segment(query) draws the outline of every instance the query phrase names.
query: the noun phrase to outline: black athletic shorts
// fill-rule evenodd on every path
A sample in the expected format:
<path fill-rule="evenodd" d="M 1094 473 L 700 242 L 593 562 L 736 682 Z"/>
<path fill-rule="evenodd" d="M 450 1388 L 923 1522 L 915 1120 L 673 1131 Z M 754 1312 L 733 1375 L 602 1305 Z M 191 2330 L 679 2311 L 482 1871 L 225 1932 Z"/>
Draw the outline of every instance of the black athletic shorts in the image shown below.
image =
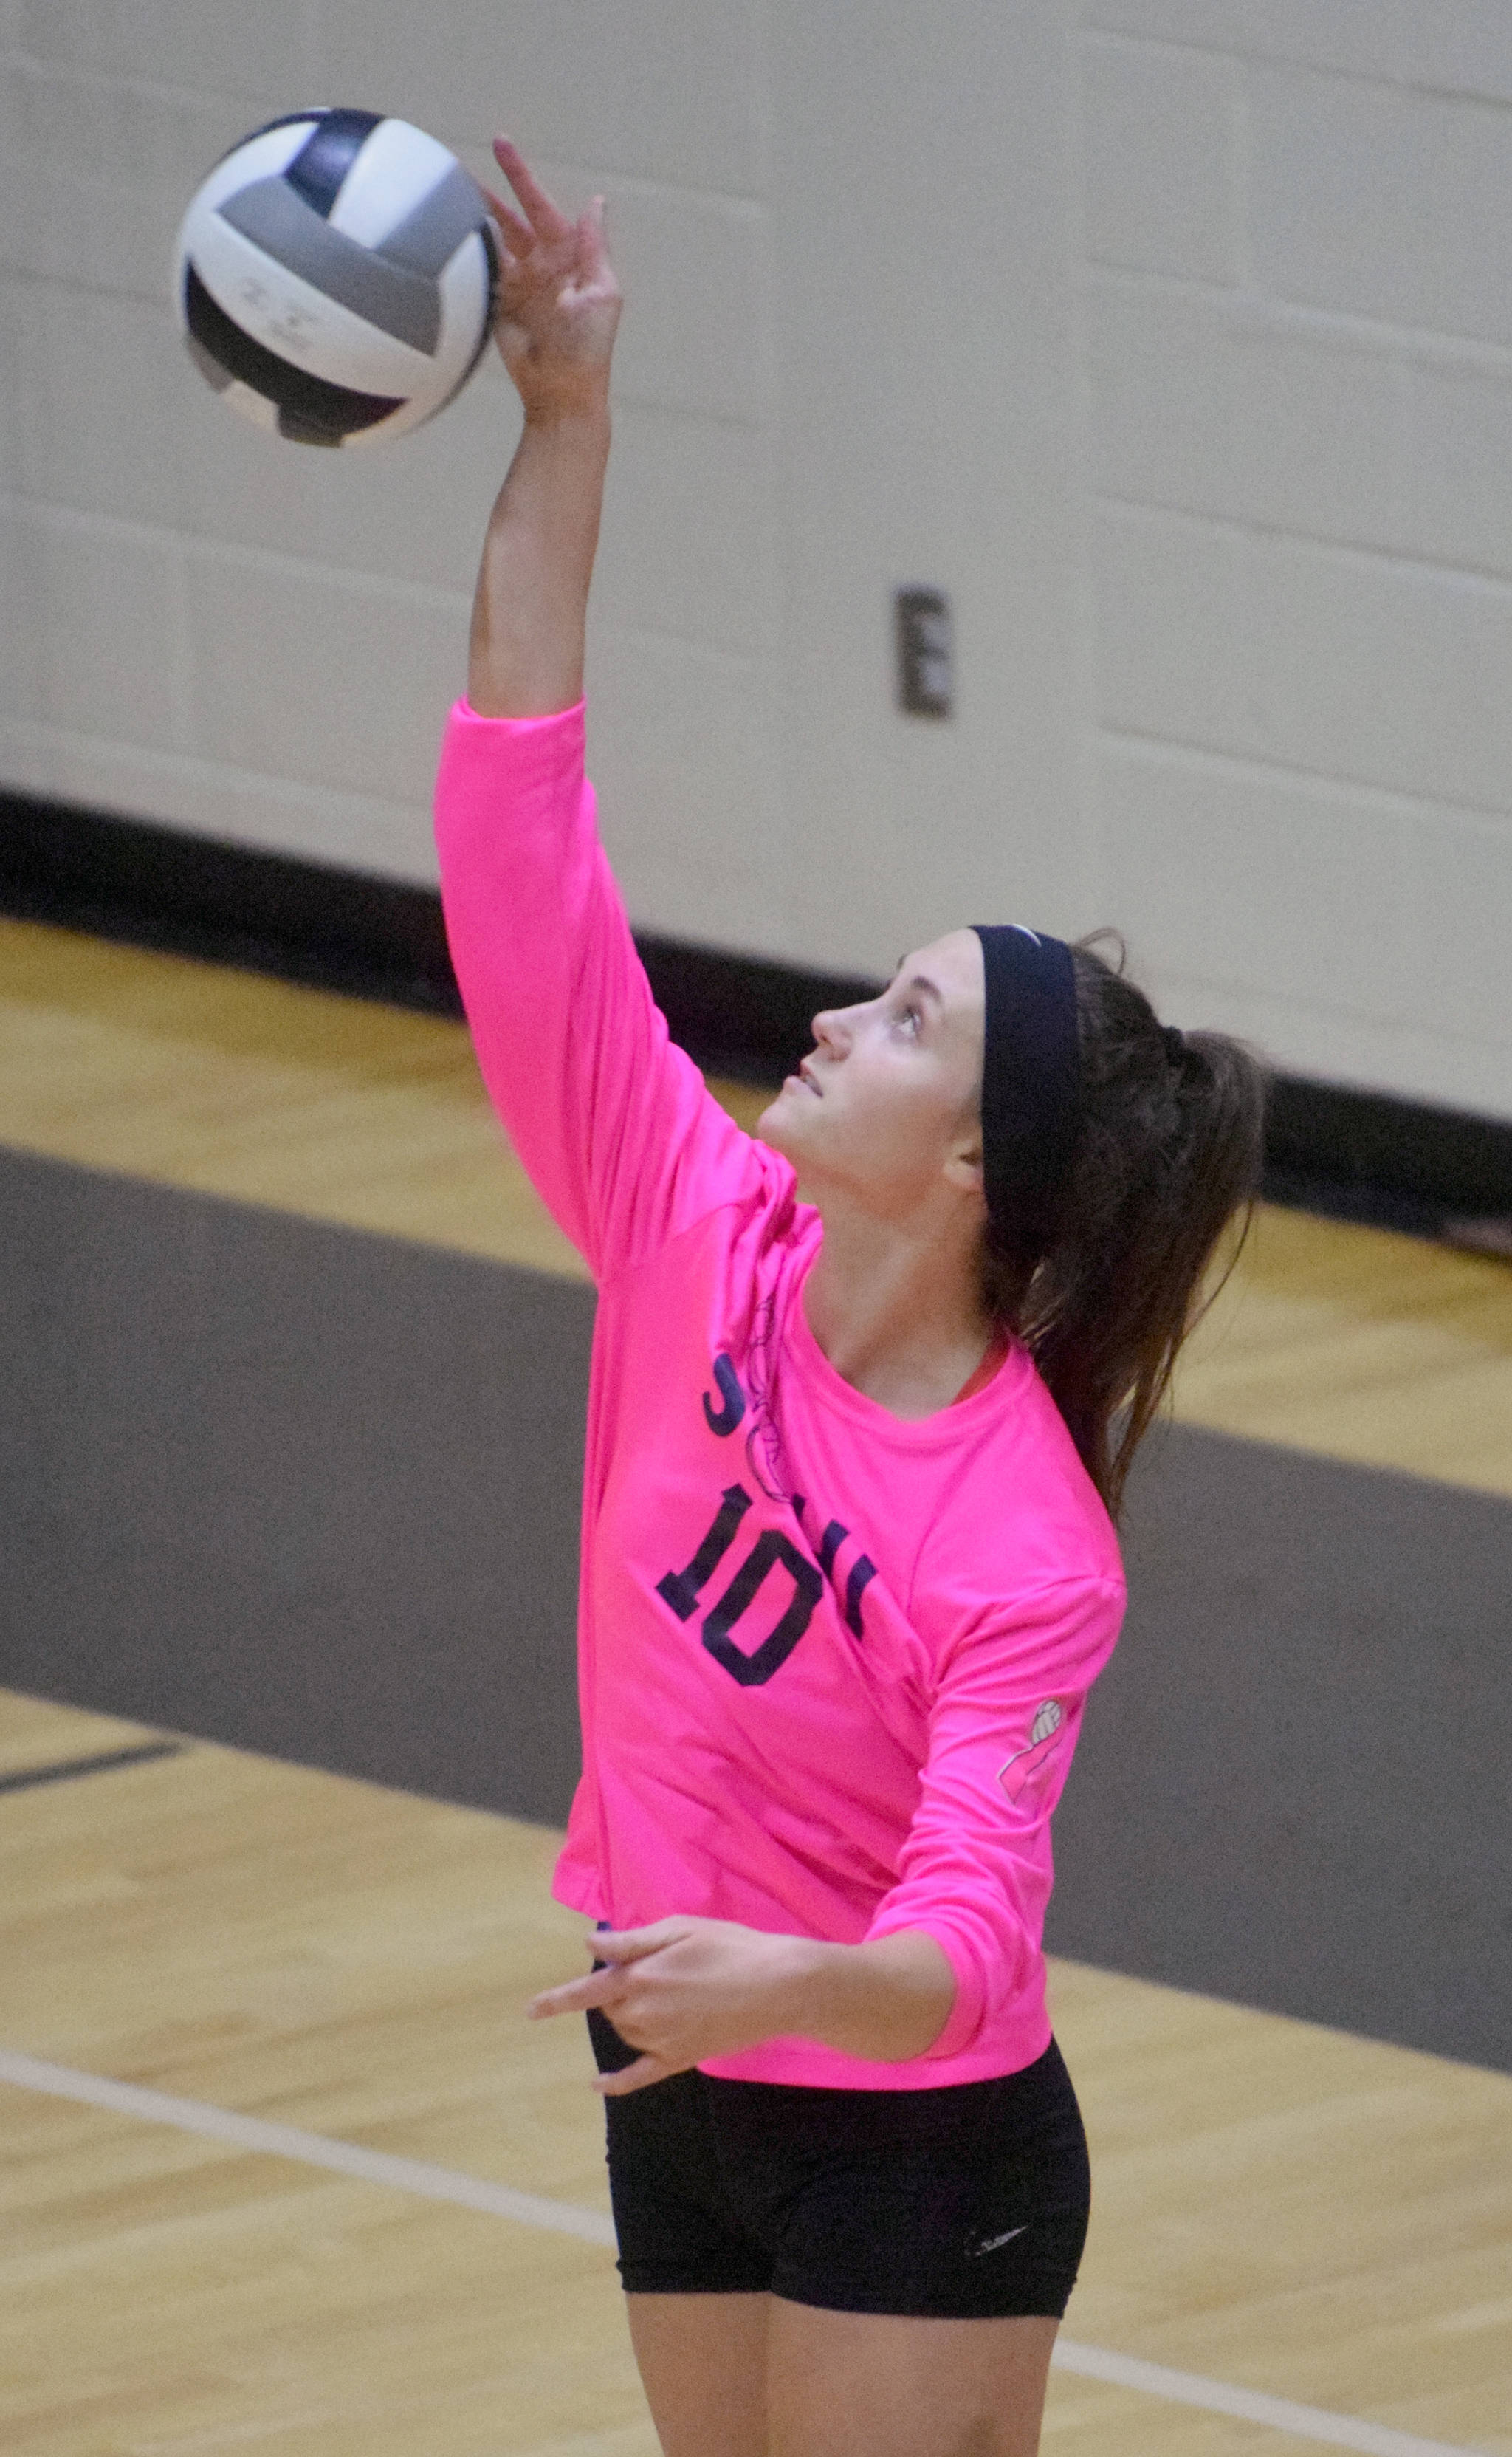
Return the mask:
<path fill-rule="evenodd" d="M 954 2318 L 1064 2315 L 1083 2250 L 1090 2205 L 1090 2174 L 1080 2109 L 1055 2043 L 1032 2067 L 1000 2078 L 911 2091 L 848 2090 L 731 2080 L 690 2071 L 605 2102 L 610 2186 L 623 2286 L 627 2293 L 771 2292 L 792 2302 L 845 2312 Z M 619 2070 L 636 2056 L 601 2011 L 586 2015 L 600 2071 Z"/>

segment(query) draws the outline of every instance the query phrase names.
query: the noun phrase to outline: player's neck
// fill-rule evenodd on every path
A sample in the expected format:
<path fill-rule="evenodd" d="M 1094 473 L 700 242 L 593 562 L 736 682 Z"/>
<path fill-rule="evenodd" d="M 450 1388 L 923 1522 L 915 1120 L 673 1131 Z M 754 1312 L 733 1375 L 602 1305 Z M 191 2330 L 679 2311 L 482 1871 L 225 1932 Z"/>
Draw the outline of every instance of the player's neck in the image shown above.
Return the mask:
<path fill-rule="evenodd" d="M 964 1223 L 961 1232 L 942 1236 L 935 1223 L 928 1230 L 869 1218 L 848 1208 L 824 1206 L 825 1240 L 804 1284 L 802 1299 L 808 1327 L 830 1366 L 850 1385 L 899 1417 L 918 1419 L 950 1404 L 980 1361 L 993 1333 L 985 1309 L 976 1266 L 976 1231 Z"/>

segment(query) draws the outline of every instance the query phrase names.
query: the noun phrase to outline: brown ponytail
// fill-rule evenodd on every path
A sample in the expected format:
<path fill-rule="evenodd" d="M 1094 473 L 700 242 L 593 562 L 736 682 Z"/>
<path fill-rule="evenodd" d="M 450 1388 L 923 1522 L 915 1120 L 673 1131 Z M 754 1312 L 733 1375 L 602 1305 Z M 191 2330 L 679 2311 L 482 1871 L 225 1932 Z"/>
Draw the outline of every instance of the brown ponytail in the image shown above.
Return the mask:
<path fill-rule="evenodd" d="M 1242 1224 L 1229 1270 L 1249 1229 L 1261 1168 L 1266 1076 L 1260 1062 L 1242 1044 L 1219 1033 L 1167 1033 L 1142 993 L 1123 976 L 1124 945 L 1113 932 L 1073 944 L 1082 1106 L 1063 1227 L 1053 1246 L 1027 1275 L 991 1232 L 984 1254 L 984 1284 L 989 1306 L 1029 1347 L 1105 1505 L 1116 1519 L 1134 1451 L 1161 1404 L 1180 1345 L 1207 1307 L 1201 1293 L 1206 1268 L 1228 1224 L 1238 1213 Z M 1104 939 L 1116 946 L 1116 964 L 1095 951 Z"/>

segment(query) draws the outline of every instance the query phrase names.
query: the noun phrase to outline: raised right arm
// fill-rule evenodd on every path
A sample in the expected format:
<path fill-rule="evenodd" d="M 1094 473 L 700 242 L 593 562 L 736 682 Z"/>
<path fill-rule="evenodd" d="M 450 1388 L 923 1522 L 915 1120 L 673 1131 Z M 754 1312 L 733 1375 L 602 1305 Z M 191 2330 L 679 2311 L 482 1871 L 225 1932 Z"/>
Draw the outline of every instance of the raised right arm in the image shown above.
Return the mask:
<path fill-rule="evenodd" d="M 437 831 L 448 939 L 483 1076 L 522 1161 L 553 1212 L 600 1278 L 727 1193 L 759 1164 L 748 1142 L 707 1096 L 696 1067 L 667 1042 L 595 829 L 593 795 L 582 774 L 582 639 L 609 439 L 608 364 L 621 305 L 597 204 L 575 224 L 554 207 L 508 143 L 495 150 L 523 211 L 490 198 L 503 243 L 499 345 L 526 411 L 521 443 L 490 520 L 480 570 L 471 634 L 467 703 L 452 712 L 437 785 Z"/>
<path fill-rule="evenodd" d="M 531 176 L 517 149 L 501 138 L 494 149 L 523 211 L 490 196 L 501 241 L 501 308 L 496 341 L 526 413 L 521 442 L 489 523 L 475 598 L 469 651 L 468 700 L 476 713 L 489 717 L 532 717 L 569 710 L 582 695 L 584 625 L 610 438 L 609 366 L 622 301 L 604 244 L 602 198 L 575 223 L 560 213 Z"/>

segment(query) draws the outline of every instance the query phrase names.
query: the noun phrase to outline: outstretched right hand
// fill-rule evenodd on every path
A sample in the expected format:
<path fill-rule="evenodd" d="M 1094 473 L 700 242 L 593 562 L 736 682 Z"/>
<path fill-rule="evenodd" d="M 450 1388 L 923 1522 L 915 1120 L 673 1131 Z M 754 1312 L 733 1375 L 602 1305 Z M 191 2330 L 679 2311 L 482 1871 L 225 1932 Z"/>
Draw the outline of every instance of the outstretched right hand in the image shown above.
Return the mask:
<path fill-rule="evenodd" d="M 506 367 L 521 395 L 528 423 L 544 423 L 600 406 L 606 395 L 609 364 L 623 298 L 604 245 L 603 199 L 598 196 L 576 223 L 562 214 L 532 176 L 518 149 L 502 136 L 495 140 L 493 152 L 521 208 L 484 191 L 501 236 L 501 284 L 494 336 Z"/>

